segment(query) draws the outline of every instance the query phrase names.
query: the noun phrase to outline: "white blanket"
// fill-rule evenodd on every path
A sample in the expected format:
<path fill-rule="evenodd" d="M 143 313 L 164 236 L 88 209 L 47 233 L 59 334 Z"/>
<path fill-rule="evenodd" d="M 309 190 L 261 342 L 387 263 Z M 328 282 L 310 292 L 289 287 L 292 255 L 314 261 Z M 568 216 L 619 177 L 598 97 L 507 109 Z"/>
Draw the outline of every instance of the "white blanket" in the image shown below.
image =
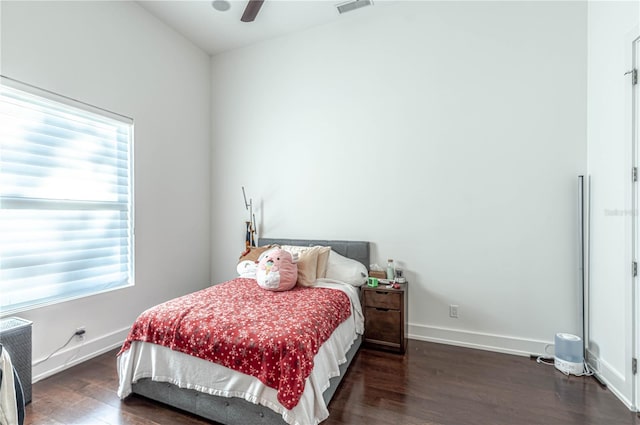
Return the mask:
<path fill-rule="evenodd" d="M 10 356 L 6 349 L 2 349 L 0 356 L 0 370 L 2 370 L 2 381 L 0 387 L 0 424 L 5 425 L 12 425 L 18 423 L 18 418 L 17 403 L 15 391 L 13 368 Z"/>

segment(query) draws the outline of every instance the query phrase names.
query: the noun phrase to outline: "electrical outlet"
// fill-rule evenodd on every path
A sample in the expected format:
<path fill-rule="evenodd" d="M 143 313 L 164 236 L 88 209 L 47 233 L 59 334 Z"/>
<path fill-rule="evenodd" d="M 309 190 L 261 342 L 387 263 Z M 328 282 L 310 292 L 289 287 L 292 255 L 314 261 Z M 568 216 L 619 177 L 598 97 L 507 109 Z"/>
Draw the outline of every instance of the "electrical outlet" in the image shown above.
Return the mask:
<path fill-rule="evenodd" d="M 84 336 L 86 332 L 86 328 L 83 326 L 77 328 L 74 334 L 77 340 L 82 341 L 84 340 Z"/>
<path fill-rule="evenodd" d="M 449 308 L 449 316 L 452 318 L 458 318 L 458 310 L 459 306 L 457 305 L 450 305 Z"/>

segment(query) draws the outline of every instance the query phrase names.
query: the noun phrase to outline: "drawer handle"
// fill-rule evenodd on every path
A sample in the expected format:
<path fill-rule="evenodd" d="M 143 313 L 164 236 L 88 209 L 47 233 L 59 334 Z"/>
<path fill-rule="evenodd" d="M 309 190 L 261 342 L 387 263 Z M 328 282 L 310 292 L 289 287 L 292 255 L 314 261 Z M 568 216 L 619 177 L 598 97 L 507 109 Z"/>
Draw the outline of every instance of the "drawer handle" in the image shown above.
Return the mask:
<path fill-rule="evenodd" d="M 389 292 L 383 291 L 376 291 L 377 294 L 381 294 L 385 295 L 389 294 Z"/>
<path fill-rule="evenodd" d="M 381 311 L 389 311 L 389 308 L 380 308 L 376 307 L 376 310 Z"/>

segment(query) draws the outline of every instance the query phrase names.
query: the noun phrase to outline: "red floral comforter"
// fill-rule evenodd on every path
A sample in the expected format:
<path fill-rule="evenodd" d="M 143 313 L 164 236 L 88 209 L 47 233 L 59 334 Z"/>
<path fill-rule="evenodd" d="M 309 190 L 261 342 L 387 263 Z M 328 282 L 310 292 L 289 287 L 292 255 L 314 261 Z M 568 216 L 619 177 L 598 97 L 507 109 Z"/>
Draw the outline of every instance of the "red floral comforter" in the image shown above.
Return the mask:
<path fill-rule="evenodd" d="M 320 347 L 340 324 L 350 316 L 351 308 L 348 296 L 338 289 L 296 287 L 290 291 L 274 292 L 261 289 L 253 279 L 239 278 L 163 303 L 142 313 L 135 322 L 122 348 L 121 353 L 129 349 L 132 341 L 143 341 L 162 345 L 181 352 L 214 362 L 257 378 L 266 385 L 277 390 L 280 403 L 288 409 L 296 406 L 304 390 L 305 381 L 313 369 L 313 360 Z"/>

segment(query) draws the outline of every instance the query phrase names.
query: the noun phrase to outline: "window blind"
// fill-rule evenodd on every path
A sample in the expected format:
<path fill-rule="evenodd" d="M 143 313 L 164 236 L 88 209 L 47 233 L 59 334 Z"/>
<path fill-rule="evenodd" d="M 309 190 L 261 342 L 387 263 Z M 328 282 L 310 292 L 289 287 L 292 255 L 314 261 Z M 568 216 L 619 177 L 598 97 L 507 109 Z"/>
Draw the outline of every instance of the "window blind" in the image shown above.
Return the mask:
<path fill-rule="evenodd" d="M 113 114 L 46 92 L 39 93 L 37 89 L 9 86 L 4 79 L 0 89 L 0 312 L 15 311 L 101 292 L 133 284 L 133 242 L 132 163 L 133 122 L 127 118 L 114 119 Z"/>

